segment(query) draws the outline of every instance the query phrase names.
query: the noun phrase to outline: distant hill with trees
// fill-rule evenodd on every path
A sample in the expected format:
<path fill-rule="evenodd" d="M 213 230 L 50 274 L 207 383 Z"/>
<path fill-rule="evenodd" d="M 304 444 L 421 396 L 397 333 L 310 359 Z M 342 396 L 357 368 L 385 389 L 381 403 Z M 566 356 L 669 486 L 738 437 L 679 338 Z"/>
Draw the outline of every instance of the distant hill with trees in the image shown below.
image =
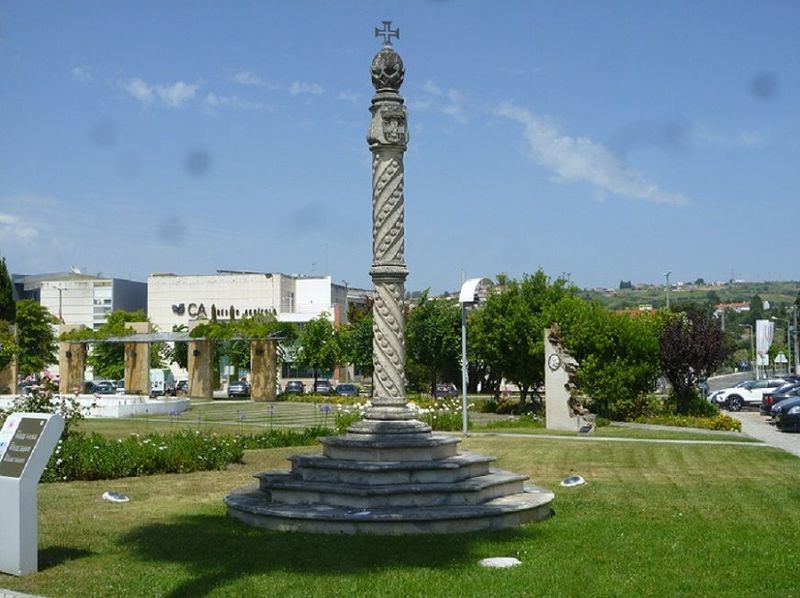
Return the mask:
<path fill-rule="evenodd" d="M 720 284 L 705 283 L 702 278 L 692 283 L 684 283 L 680 286 L 672 284 L 670 288 L 670 304 L 689 303 L 709 303 L 713 304 L 745 302 L 749 304 L 755 296 L 770 303 L 771 308 L 780 310 L 796 301 L 800 292 L 800 281 L 740 282 L 731 282 Z M 584 289 L 580 294 L 586 298 L 596 300 L 614 310 L 635 309 L 642 305 L 650 305 L 655 309 L 666 305 L 666 290 L 663 284 L 642 285 L 626 283 L 623 288 L 611 289 Z"/>

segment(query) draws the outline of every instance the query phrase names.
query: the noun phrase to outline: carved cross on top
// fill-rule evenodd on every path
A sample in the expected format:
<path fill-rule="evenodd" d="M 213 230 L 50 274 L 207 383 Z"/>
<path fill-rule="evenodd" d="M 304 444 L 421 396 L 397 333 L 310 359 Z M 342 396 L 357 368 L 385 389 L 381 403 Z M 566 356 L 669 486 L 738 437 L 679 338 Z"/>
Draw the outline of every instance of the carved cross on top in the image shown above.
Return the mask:
<path fill-rule="evenodd" d="M 391 27 L 392 21 L 382 21 L 383 25 L 383 29 L 375 28 L 375 37 L 384 36 L 384 45 L 388 46 L 392 46 L 391 38 L 394 37 L 399 40 L 399 28 L 392 30 Z"/>

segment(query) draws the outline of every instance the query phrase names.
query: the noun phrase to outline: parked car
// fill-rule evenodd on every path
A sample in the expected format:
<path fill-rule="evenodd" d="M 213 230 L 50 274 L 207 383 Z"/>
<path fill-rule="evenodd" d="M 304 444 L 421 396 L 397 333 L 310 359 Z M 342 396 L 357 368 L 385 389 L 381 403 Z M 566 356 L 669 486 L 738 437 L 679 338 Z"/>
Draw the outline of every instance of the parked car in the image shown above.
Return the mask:
<path fill-rule="evenodd" d="M 150 368 L 151 397 L 168 395 L 175 396 L 176 392 L 176 382 L 173 372 L 168 368 Z"/>
<path fill-rule="evenodd" d="M 717 404 L 722 404 L 717 402 L 717 397 L 723 393 L 731 390 L 732 389 L 739 388 L 753 381 L 751 380 L 746 380 L 739 383 L 732 387 L 721 389 L 714 391 L 707 395 L 707 400 L 712 403 Z"/>
<path fill-rule="evenodd" d="M 771 411 L 772 421 L 779 430 L 784 431 L 800 431 L 800 396 L 789 399 L 780 402 L 773 406 Z"/>
<path fill-rule="evenodd" d="M 326 396 L 330 395 L 332 390 L 331 385 L 329 380 L 317 380 L 314 384 L 313 393 Z"/>
<path fill-rule="evenodd" d="M 176 393 L 182 395 L 188 395 L 188 380 L 179 380 L 176 384 Z"/>
<path fill-rule="evenodd" d="M 115 382 L 108 380 L 100 380 L 98 381 L 94 381 L 93 384 L 92 394 L 109 395 L 116 395 L 116 386 Z"/>
<path fill-rule="evenodd" d="M 771 415 L 771 410 L 774 405 L 783 400 L 797 396 L 800 396 L 800 383 L 796 382 L 788 382 L 774 390 L 768 391 L 763 394 L 760 409 L 760 414 L 767 416 Z"/>
<path fill-rule="evenodd" d="M 763 394 L 769 390 L 773 390 L 781 386 L 785 383 L 785 379 L 764 379 L 749 381 L 741 385 L 715 393 L 715 402 L 719 405 L 724 405 L 729 411 L 739 411 L 746 406 L 760 406 Z"/>
<path fill-rule="evenodd" d="M 284 391 L 285 394 L 305 394 L 305 386 L 303 382 L 294 380 L 296 381 L 287 381 Z"/>
<path fill-rule="evenodd" d="M 454 397 L 458 395 L 458 390 L 456 386 L 452 384 L 437 384 L 435 390 L 435 398 L 445 398 Z"/>
<path fill-rule="evenodd" d="M 119 380 L 114 381 L 115 389 L 115 394 L 120 395 L 125 395 L 124 379 L 121 379 Z"/>
<path fill-rule="evenodd" d="M 227 391 L 227 395 L 229 398 L 234 396 L 241 397 L 247 397 L 251 395 L 250 384 L 245 380 L 238 380 L 233 382 L 229 383 Z"/>
<path fill-rule="evenodd" d="M 335 391 L 336 395 L 341 396 L 359 396 L 358 388 L 355 384 L 345 383 L 336 386 Z"/>

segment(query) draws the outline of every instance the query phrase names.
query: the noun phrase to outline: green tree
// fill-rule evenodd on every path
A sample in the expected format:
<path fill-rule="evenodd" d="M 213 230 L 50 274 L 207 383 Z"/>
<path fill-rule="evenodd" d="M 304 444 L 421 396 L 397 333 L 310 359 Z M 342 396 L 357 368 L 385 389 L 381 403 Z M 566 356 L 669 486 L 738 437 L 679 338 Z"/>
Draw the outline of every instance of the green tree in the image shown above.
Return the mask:
<path fill-rule="evenodd" d="M 176 363 L 179 367 L 184 369 L 188 368 L 188 342 L 175 342 L 172 348 L 168 352 L 168 357 L 167 361 L 171 363 Z M 173 332 L 186 332 L 189 328 L 185 325 L 173 325 Z"/>
<path fill-rule="evenodd" d="M 576 297 L 567 297 L 555 304 L 550 312 L 551 319 L 569 352 L 578 362 L 576 381 L 578 391 L 593 400 L 602 415 L 615 419 L 623 419 L 641 414 L 647 394 L 653 392 L 660 372 L 660 354 L 659 339 L 664 319 L 657 314 L 647 314 L 635 315 L 614 313 L 597 302 L 588 302 Z"/>
<path fill-rule="evenodd" d="M 110 343 L 98 342 L 93 345 L 87 360 L 88 365 L 92 367 L 96 375 L 103 378 L 120 379 L 124 376 L 124 343 Z M 97 331 L 96 338 L 101 341 L 107 338 L 125 336 L 132 334 L 134 330 L 126 325 L 135 322 L 147 322 L 147 317 L 144 310 L 131 311 L 115 310 L 109 314 L 106 322 Z M 155 343 L 151 345 L 150 356 L 150 367 L 160 367 L 162 363 L 161 353 L 164 349 L 164 343 Z"/>
<path fill-rule="evenodd" d="M 0 258 L 0 320 L 11 323 L 15 322 L 16 306 L 13 296 L 13 286 L 6 264 L 5 257 Z"/>
<path fill-rule="evenodd" d="M 671 314 L 663 329 L 660 340 L 661 362 L 664 374 L 671 385 L 676 412 L 689 415 L 698 396 L 698 382 L 712 374 L 723 362 L 731 350 L 731 346 L 721 326 L 719 319 L 715 318 L 709 310 L 696 305 L 684 305 L 683 311 Z"/>
<path fill-rule="evenodd" d="M 12 360 L 18 349 L 16 339 L 11 329 L 11 325 L 6 321 L 0 319 L 0 370 L 6 367 Z"/>
<path fill-rule="evenodd" d="M 311 368 L 314 373 L 314 384 L 317 382 L 319 371 L 332 369 L 340 361 L 339 346 L 335 337 L 333 325 L 324 313 L 309 321 L 301 331 L 299 337 L 299 350 L 297 356 L 297 362 L 302 366 Z"/>
<path fill-rule="evenodd" d="M 421 367 L 430 386 L 430 392 L 434 395 L 436 383 L 440 381 L 452 382 L 457 379 L 460 365 L 460 313 L 458 304 L 446 298 L 430 298 L 428 289 L 420 295 L 416 305 L 409 313 L 406 326 L 406 339 L 407 359 Z"/>
<path fill-rule="evenodd" d="M 24 376 L 38 373 L 57 360 L 56 353 L 57 346 L 53 326 L 56 322 L 56 318 L 44 307 L 34 300 L 25 300 L 17 301 L 16 310 L 16 315 L 19 373 Z"/>
<path fill-rule="evenodd" d="M 365 315 L 345 325 L 340 325 L 334 332 L 335 339 L 338 346 L 338 365 L 344 366 L 352 363 L 356 369 L 371 376 L 373 366 L 372 362 L 373 352 L 373 333 L 372 329 L 373 321 L 371 316 Z"/>
<path fill-rule="evenodd" d="M 520 400 L 524 403 L 529 392 L 542 386 L 544 382 L 544 348 L 543 339 L 544 329 L 549 322 L 548 309 L 564 297 L 573 296 L 576 291 L 563 276 L 551 281 L 540 268 L 534 275 L 525 275 L 521 281 L 512 280 L 503 275 L 497 277 L 498 284 L 485 303 L 471 315 L 469 327 L 471 354 L 488 365 L 492 372 L 518 386 L 520 390 Z"/>
<path fill-rule="evenodd" d="M 760 296 L 757 294 L 751 298 L 750 303 L 750 308 L 748 314 L 749 324 L 755 325 L 756 320 L 764 319 L 763 301 Z"/>

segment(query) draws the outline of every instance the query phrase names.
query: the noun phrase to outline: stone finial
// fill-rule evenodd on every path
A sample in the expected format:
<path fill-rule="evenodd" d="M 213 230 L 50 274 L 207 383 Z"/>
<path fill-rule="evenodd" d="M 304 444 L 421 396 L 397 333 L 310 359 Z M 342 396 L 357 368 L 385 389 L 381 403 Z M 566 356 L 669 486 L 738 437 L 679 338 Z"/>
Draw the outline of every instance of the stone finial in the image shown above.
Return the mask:
<path fill-rule="evenodd" d="M 404 78 L 404 67 L 402 59 L 391 46 L 384 46 L 375 56 L 371 65 L 371 76 L 373 84 L 377 92 L 398 92 Z"/>

